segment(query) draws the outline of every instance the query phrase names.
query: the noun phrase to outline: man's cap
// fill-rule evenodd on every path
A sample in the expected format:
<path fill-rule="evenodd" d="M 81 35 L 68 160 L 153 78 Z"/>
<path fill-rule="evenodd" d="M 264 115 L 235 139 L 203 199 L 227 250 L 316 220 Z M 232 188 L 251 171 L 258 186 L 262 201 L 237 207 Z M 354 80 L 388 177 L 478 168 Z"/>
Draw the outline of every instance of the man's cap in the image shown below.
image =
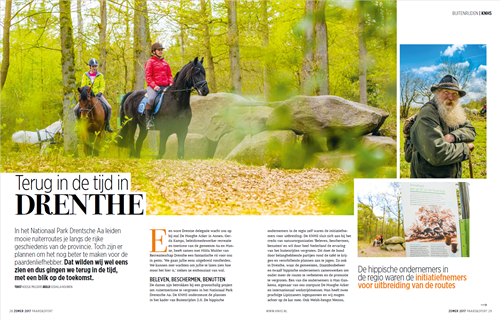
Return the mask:
<path fill-rule="evenodd" d="M 454 90 L 459 92 L 459 96 L 462 97 L 466 95 L 466 92 L 460 88 L 460 87 L 457 80 L 454 76 L 450 75 L 446 75 L 441 79 L 440 83 L 431 87 L 431 91 L 433 94 L 435 90 L 440 89 L 447 89 Z"/>

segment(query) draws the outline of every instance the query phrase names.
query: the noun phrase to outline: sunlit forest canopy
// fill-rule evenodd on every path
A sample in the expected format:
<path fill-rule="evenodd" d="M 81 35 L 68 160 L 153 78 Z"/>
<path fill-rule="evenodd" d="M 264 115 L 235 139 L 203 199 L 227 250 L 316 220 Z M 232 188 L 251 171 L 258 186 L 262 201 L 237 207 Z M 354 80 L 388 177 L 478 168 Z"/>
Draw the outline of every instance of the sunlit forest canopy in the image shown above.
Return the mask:
<path fill-rule="evenodd" d="M 134 89 L 135 50 L 143 50 L 149 55 L 150 44 L 159 41 L 166 47 L 164 55 L 175 75 L 184 64 L 198 56 L 207 58 L 208 51 L 213 59 L 213 71 L 205 65 L 211 92 L 239 92 L 231 79 L 230 42 L 228 38 L 228 1 L 145 1 L 148 40 L 145 48 L 137 48 L 134 36 L 137 21 L 138 3 L 131 1 L 105 1 L 106 22 L 104 44 L 99 41 L 103 26 L 101 1 L 71 1 L 71 10 L 76 88 L 80 85 L 82 74 L 88 70 L 87 63 L 91 57 L 99 60 L 99 71 L 105 73 L 107 98 L 115 110 L 119 96 Z M 15 129 L 40 128 L 64 116 L 62 107 L 63 91 L 61 52 L 59 1 L 35 1 L 12 1 L 8 46 L 10 50 L 8 72 L 1 95 L 2 109 L 2 123 L 10 133 Z M 395 117 L 396 103 L 396 3 L 392 1 L 327 1 L 324 10 L 327 36 L 328 94 L 339 96 L 352 101 L 360 101 L 360 65 L 366 66 L 367 104 L 385 109 Z M 306 1 L 237 1 L 235 9 L 241 73 L 241 93 L 257 100 L 279 101 L 301 93 L 306 30 L 312 27 L 312 21 L 306 13 Z M 6 15 L 6 1 L 0 4 L 2 24 L 4 28 Z M 366 57 L 360 58 L 361 41 L 366 49 Z M 100 45 L 105 47 L 105 61 L 100 60 L 103 54 Z M 386 124 L 396 123 L 390 117 Z"/>

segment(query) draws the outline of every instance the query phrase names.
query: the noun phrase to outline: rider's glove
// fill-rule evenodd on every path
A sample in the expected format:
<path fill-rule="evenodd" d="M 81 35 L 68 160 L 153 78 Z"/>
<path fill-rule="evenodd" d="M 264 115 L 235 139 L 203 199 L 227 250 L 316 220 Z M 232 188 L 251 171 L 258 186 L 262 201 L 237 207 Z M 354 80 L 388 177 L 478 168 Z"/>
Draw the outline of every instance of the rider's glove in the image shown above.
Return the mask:
<path fill-rule="evenodd" d="M 102 93 L 99 93 L 95 96 L 100 97 L 102 96 Z"/>

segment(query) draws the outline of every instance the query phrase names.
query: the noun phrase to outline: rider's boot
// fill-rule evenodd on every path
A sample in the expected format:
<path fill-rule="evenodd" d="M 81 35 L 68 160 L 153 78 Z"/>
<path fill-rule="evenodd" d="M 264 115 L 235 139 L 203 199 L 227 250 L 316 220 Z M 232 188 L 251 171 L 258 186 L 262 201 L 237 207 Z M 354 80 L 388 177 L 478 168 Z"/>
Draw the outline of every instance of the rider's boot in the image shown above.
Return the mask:
<path fill-rule="evenodd" d="M 110 133 L 114 132 L 112 128 L 109 123 L 109 120 L 107 120 L 106 125 L 105 131 L 106 131 Z"/>
<path fill-rule="evenodd" d="M 108 112 L 106 119 L 106 123 L 105 130 L 106 131 L 110 133 L 114 132 L 111 126 L 110 125 L 111 112 L 111 108 L 107 106 Z"/>
<path fill-rule="evenodd" d="M 147 130 L 154 130 L 154 126 L 155 128 L 152 118 L 152 114 L 153 112 L 152 107 L 151 105 L 147 103 L 146 106 L 146 122 L 147 122 L 146 126 Z"/>

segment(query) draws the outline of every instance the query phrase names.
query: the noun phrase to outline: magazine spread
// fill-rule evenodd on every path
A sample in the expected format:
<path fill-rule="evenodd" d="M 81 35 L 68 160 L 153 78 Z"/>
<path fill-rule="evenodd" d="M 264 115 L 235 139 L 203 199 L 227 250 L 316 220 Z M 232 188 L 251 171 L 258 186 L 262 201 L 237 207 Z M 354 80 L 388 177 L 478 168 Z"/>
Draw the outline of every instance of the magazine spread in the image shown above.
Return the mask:
<path fill-rule="evenodd" d="M 0 88 L 1 115 L 0 228 L 0 319 L 132 319 L 155 318 L 184 319 L 423 319 L 499 319 L 500 306 L 499 256 L 494 250 L 494 238 L 500 223 L 496 202 L 500 172 L 494 161 L 499 157 L 497 96 L 486 97 L 499 86 L 500 1 L 129 1 L 94 0 L 60 1 L 25 0 L 0 2 L 2 37 Z M 410 307 L 407 301 L 418 301 L 418 307 Z"/>

